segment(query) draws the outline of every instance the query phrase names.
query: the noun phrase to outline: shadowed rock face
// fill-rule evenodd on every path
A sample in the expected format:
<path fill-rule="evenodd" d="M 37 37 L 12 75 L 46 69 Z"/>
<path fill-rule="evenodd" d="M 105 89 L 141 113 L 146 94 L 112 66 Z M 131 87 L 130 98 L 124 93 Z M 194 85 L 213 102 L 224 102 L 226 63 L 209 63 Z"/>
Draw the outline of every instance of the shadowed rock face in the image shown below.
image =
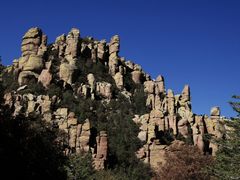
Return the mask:
<path fill-rule="evenodd" d="M 87 118 L 80 123 L 77 116 L 72 109 L 64 107 L 53 108 L 57 103 L 61 103 L 61 99 L 57 96 L 26 94 L 18 94 L 18 92 L 26 88 L 30 81 L 34 81 L 40 83 L 47 89 L 54 83 L 63 83 L 62 90 L 72 89 L 74 98 L 84 97 L 86 99 L 94 100 L 100 97 L 102 104 L 107 103 L 116 98 L 114 88 L 115 88 L 132 104 L 134 92 L 129 90 L 135 86 L 142 86 L 146 97 L 145 106 L 151 111 L 143 115 L 137 114 L 133 117 L 133 121 L 139 125 L 139 130 L 138 138 L 146 144 L 136 152 L 137 157 L 146 163 L 148 163 L 155 169 L 160 168 L 159 164 L 164 164 L 165 160 L 165 156 L 169 144 L 162 139 L 167 134 L 172 137 L 172 145 L 184 143 L 176 139 L 192 139 L 194 145 L 198 147 L 202 153 L 212 153 L 214 156 L 218 148 L 217 144 L 212 140 L 205 140 L 204 135 L 209 134 L 216 139 L 223 138 L 225 130 L 219 107 L 212 108 L 210 116 L 202 115 L 197 115 L 192 112 L 190 87 L 185 85 L 181 94 L 176 94 L 170 89 L 166 91 L 164 77 L 160 75 L 154 80 L 146 73 L 143 70 L 141 66 L 119 56 L 120 46 L 120 38 L 116 35 L 112 37 L 109 43 L 104 40 L 98 41 L 91 38 L 81 38 L 79 29 L 74 28 L 66 35 L 59 36 L 53 44 L 47 46 L 47 36 L 43 34 L 42 30 L 38 28 L 30 28 L 23 37 L 21 46 L 22 54 L 20 58 L 14 61 L 13 65 L 9 68 L 9 72 L 14 73 L 17 77 L 20 87 L 18 91 L 5 94 L 5 103 L 14 109 L 13 117 L 23 112 L 22 100 L 26 100 L 27 104 L 26 110 L 23 113 L 27 116 L 34 112 L 42 116 L 42 119 L 56 126 L 67 134 L 62 140 L 65 149 L 64 151 L 66 155 L 74 153 L 91 152 L 93 156 L 93 165 L 98 170 L 104 169 L 108 159 L 108 133 L 105 131 L 100 131 L 93 136 L 91 129 L 91 119 Z M 106 69 L 104 72 L 106 77 L 99 77 L 99 69 L 84 73 L 86 67 L 91 67 L 99 64 Z M 78 63 L 84 63 L 83 69 L 79 69 Z M 78 79 L 85 79 L 79 83 L 74 79 L 74 75 Z M 107 80 L 107 76 L 110 76 L 111 81 Z M 129 81 L 131 87 L 127 87 Z"/>

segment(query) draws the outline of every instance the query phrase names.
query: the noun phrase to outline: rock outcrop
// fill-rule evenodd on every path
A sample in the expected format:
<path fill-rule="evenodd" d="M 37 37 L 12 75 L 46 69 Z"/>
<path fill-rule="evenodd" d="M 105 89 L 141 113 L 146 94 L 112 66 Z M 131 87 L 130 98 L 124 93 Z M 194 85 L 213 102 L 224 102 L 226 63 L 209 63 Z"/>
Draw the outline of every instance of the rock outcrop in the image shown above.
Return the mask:
<path fill-rule="evenodd" d="M 136 115 L 133 119 L 134 123 L 140 124 L 140 131 L 138 136 L 141 141 L 147 144 L 136 153 L 144 162 L 149 163 L 154 168 L 160 167 L 158 165 L 164 163 L 165 150 L 166 146 L 162 139 L 164 139 L 164 134 L 171 133 L 177 138 L 183 137 L 185 140 L 193 138 L 194 145 L 197 146 L 202 153 L 209 153 L 215 156 L 218 147 L 214 140 L 222 138 L 224 134 L 225 130 L 224 124 L 220 117 L 220 111 L 218 107 L 212 108 L 210 117 L 195 115 L 191 109 L 191 104 L 190 89 L 187 84 L 180 95 L 174 95 L 172 90 L 165 91 L 163 77 L 159 76 L 156 81 L 144 81 L 144 90 L 148 95 L 146 102 L 146 105 L 151 109 L 151 113 L 140 116 Z M 214 137 L 210 142 L 204 139 L 205 134 L 208 134 Z"/>
<path fill-rule="evenodd" d="M 103 131 L 101 131 L 99 136 L 97 136 L 96 140 L 97 144 L 96 155 L 95 154 L 93 164 L 96 170 L 103 170 L 105 166 L 106 160 L 107 162 L 108 148 L 108 141 L 107 132 Z"/>
<path fill-rule="evenodd" d="M 27 33 L 23 36 L 22 43 L 22 48 L 21 46 L 22 56 L 17 60 L 15 60 L 14 67 L 15 73 L 19 73 L 18 80 L 19 84 L 21 85 L 25 84 L 30 81 L 29 80 L 33 79 L 37 80 L 38 76 L 44 67 L 44 55 L 47 50 L 47 36 L 43 34 L 41 29 L 37 28 L 32 28 L 27 31 Z"/>
<path fill-rule="evenodd" d="M 191 95 L 189 85 L 185 85 L 181 94 L 176 94 L 170 89 L 166 90 L 164 77 L 160 75 L 154 80 L 151 79 L 150 75 L 144 72 L 141 66 L 119 56 L 120 46 L 120 39 L 118 35 L 113 36 L 109 43 L 104 40 L 98 41 L 90 37 L 86 38 L 80 37 L 80 31 L 74 27 L 67 35 L 62 35 L 56 38 L 55 42 L 51 45 L 47 45 L 47 36 L 43 34 L 42 30 L 38 28 L 32 28 L 23 36 L 21 50 L 23 55 L 18 59 L 14 60 L 13 65 L 9 67 L 6 71 L 13 74 L 18 81 L 19 87 L 4 95 L 5 102 L 13 111 L 12 116 L 17 117 L 20 113 L 30 118 L 33 114 L 41 116 L 43 121 L 62 131 L 64 135 L 58 138 L 64 148 L 64 154 L 69 155 L 75 153 L 92 153 L 93 165 L 96 170 L 103 170 L 108 161 L 108 131 L 97 130 L 92 127 L 95 122 L 91 119 L 97 118 L 88 114 L 100 113 L 102 118 L 108 118 L 108 112 L 100 112 L 93 108 L 101 103 L 106 110 L 113 99 L 116 104 L 122 95 L 131 107 L 134 104 L 137 92 L 145 91 L 142 96 L 146 95 L 146 102 L 142 98 L 149 112 L 147 110 L 140 115 L 136 114 L 133 120 L 139 127 L 139 131 L 138 138 L 145 144 L 136 152 L 136 156 L 144 162 L 150 164 L 153 169 L 159 168 L 165 161 L 166 154 L 170 146 L 180 146 L 185 141 L 193 141 L 193 145 L 197 146 L 203 154 L 209 153 L 215 156 L 218 146 L 214 140 L 223 138 L 225 131 L 224 120 L 221 116 L 219 107 L 212 108 L 210 116 L 193 114 L 191 103 Z M 51 96 L 46 93 L 42 95 L 31 93 L 23 93 L 28 87 L 28 85 L 37 82 L 42 84 L 45 90 L 57 91 L 62 91 L 61 95 L 57 95 Z M 77 107 L 68 106 L 63 103 L 63 99 L 68 99 L 68 92 L 72 92 L 71 101 L 78 101 Z M 205 135 L 212 135 L 212 140 L 205 139 Z M 80 113 L 81 109 L 88 108 L 86 113 Z M 118 109 L 113 112 L 118 114 L 122 109 Z M 171 142 L 167 142 L 166 137 L 171 137 Z M 136 107 L 132 107 L 131 111 L 135 113 Z M 80 104 L 86 99 L 87 104 Z M 139 103 L 135 106 L 139 107 Z"/>
<path fill-rule="evenodd" d="M 116 35 L 112 37 L 110 42 L 109 45 L 109 72 L 113 77 L 118 71 L 119 59 L 118 52 L 119 54 L 120 44 L 120 39 L 118 35 Z"/>

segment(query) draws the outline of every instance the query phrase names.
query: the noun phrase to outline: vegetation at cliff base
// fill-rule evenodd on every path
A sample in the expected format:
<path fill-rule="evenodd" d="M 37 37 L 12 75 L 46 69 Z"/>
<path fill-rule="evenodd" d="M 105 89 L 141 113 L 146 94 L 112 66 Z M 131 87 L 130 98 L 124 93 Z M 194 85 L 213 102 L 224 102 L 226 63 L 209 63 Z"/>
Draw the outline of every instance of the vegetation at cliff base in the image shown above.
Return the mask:
<path fill-rule="evenodd" d="M 236 118 L 232 118 L 231 120 L 227 121 L 226 120 L 227 133 L 225 139 L 218 141 L 219 145 L 219 151 L 218 151 L 214 165 L 211 167 L 210 165 L 210 173 L 215 177 L 218 179 L 226 180 L 227 179 L 240 179 L 240 173 L 239 169 L 240 165 L 240 116 L 240 97 L 238 96 L 233 96 L 234 101 L 230 103 L 234 111 L 238 114 Z"/>

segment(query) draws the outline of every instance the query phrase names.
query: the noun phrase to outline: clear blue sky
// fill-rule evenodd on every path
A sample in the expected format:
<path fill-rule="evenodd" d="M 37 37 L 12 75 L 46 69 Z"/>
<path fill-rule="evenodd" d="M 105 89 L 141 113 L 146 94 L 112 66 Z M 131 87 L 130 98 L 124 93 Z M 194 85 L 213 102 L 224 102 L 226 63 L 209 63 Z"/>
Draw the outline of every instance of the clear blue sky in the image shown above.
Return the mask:
<path fill-rule="evenodd" d="M 10 64 L 13 59 L 20 56 L 20 48 L 21 38 L 27 29 L 33 26 L 37 26 L 42 28 L 49 38 L 49 42 L 53 42 L 58 35 L 66 33 L 73 27 L 79 28 L 82 36 L 92 36 L 98 39 L 105 39 L 109 40 L 112 35 L 119 34 L 121 38 L 121 55 L 142 65 L 145 70 L 151 74 L 153 78 L 160 74 L 165 75 L 166 86 L 178 93 L 182 91 L 184 84 L 188 84 L 191 86 L 193 107 L 194 112 L 201 114 L 208 114 L 211 107 L 217 105 L 221 107 L 223 116 L 234 116 L 235 114 L 227 103 L 233 94 L 240 94 L 240 0 L 123 0 L 119 1 L 111 0 L 70 0 L 66 1 L 60 0 L 43 0 L 39 1 L 21 0 L 0 1 L 0 53 L 4 64 Z"/>

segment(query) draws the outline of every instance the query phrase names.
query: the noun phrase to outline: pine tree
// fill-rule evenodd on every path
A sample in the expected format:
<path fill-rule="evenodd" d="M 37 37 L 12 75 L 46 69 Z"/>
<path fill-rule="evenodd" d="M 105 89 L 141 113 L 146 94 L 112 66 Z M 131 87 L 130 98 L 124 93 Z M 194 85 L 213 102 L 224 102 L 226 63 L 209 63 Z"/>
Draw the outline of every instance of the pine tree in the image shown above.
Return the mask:
<path fill-rule="evenodd" d="M 227 132 L 226 139 L 219 142 L 220 144 L 220 148 L 218 154 L 217 152 L 216 160 L 214 165 L 211 169 L 214 176 L 218 179 L 240 179 L 240 170 L 239 172 L 240 164 L 240 113 L 240 96 L 234 96 L 232 97 L 236 100 L 234 102 L 230 102 L 230 104 L 234 110 L 238 113 L 237 117 L 230 120 L 226 122 Z"/>

